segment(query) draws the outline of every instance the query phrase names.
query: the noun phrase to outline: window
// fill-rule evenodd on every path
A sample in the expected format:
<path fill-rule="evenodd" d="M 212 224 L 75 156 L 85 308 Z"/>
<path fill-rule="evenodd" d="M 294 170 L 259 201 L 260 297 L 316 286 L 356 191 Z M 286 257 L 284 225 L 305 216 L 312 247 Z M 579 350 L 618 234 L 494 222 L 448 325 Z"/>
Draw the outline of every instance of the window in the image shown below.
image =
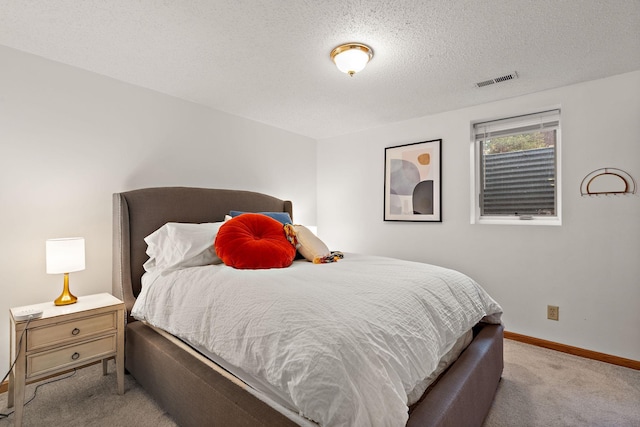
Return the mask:
<path fill-rule="evenodd" d="M 560 225 L 560 199 L 559 148 L 560 110 L 552 110 L 538 113 L 473 124 L 475 180 L 474 214 L 471 219 L 477 223 L 519 223 L 523 220 L 536 224 L 544 223 Z"/>

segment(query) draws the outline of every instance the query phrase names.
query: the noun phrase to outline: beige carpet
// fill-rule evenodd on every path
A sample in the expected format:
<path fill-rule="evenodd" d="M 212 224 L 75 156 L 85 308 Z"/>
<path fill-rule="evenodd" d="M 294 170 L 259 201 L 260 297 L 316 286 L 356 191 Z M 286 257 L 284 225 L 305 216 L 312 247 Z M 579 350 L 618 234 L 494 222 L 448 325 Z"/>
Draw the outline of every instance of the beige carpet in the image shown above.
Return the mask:
<path fill-rule="evenodd" d="M 640 371 L 628 369 L 576 357 L 512 341 L 505 339 L 505 370 L 493 406 L 483 427 L 522 426 L 601 426 L 605 427 L 640 426 Z M 109 362 L 109 376 L 102 376 L 99 364 L 81 370 L 71 377 L 40 387 L 34 400 L 25 407 L 24 427 L 40 426 L 53 427 L 57 426 L 74 427 L 99 426 L 174 427 L 175 423 L 151 400 L 130 376 L 126 376 L 124 397 L 117 395 L 113 362 Z M 13 426 L 13 415 L 0 419 L 0 427 Z M 0 412 L 7 413 L 5 393 L 0 396 Z M 27 386 L 26 399 L 33 395 L 36 384 Z"/>
<path fill-rule="evenodd" d="M 630 369 L 566 354 L 505 339 L 504 359 L 505 367 L 495 400 L 483 427 L 534 426 L 617 427 L 640 427 L 640 371 Z"/>

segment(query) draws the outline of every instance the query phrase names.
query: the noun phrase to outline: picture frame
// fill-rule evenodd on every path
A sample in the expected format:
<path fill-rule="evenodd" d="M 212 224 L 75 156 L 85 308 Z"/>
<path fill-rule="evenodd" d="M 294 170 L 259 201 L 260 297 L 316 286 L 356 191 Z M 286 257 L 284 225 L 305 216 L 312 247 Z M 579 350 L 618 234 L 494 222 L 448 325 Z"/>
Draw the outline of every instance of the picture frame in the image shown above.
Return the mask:
<path fill-rule="evenodd" d="M 385 148 L 384 216 L 384 221 L 435 222 L 442 222 L 441 195 L 441 153 L 442 139 L 437 139 Z"/>

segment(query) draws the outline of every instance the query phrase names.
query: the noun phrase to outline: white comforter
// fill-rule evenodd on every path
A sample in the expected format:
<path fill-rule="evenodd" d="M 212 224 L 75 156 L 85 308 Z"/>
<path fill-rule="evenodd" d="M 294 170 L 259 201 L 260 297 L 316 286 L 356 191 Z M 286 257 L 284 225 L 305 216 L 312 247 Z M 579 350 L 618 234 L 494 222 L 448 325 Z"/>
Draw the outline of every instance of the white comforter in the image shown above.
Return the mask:
<path fill-rule="evenodd" d="M 190 268 L 158 274 L 147 273 L 143 279 L 143 289 L 133 309 L 134 316 L 211 352 L 269 384 L 303 416 L 325 426 L 404 426 L 408 418 L 408 397 L 436 367 L 440 359 L 464 333 L 480 320 L 492 323 L 500 323 L 501 308 L 477 283 L 459 272 L 431 265 L 380 257 L 346 254 L 344 259 L 332 264 L 315 264 L 297 260 L 290 268 L 265 270 L 238 270 L 222 265 Z"/>

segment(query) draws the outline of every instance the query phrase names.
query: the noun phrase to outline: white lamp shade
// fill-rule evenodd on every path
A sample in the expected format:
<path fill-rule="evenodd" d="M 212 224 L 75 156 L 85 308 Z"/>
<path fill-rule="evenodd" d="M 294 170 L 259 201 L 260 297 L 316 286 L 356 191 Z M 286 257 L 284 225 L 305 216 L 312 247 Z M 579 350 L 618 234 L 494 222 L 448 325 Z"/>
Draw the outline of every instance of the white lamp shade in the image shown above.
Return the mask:
<path fill-rule="evenodd" d="M 46 272 L 49 274 L 59 274 L 85 270 L 85 242 L 84 238 L 78 237 L 72 238 L 50 239 L 46 240 Z"/>

